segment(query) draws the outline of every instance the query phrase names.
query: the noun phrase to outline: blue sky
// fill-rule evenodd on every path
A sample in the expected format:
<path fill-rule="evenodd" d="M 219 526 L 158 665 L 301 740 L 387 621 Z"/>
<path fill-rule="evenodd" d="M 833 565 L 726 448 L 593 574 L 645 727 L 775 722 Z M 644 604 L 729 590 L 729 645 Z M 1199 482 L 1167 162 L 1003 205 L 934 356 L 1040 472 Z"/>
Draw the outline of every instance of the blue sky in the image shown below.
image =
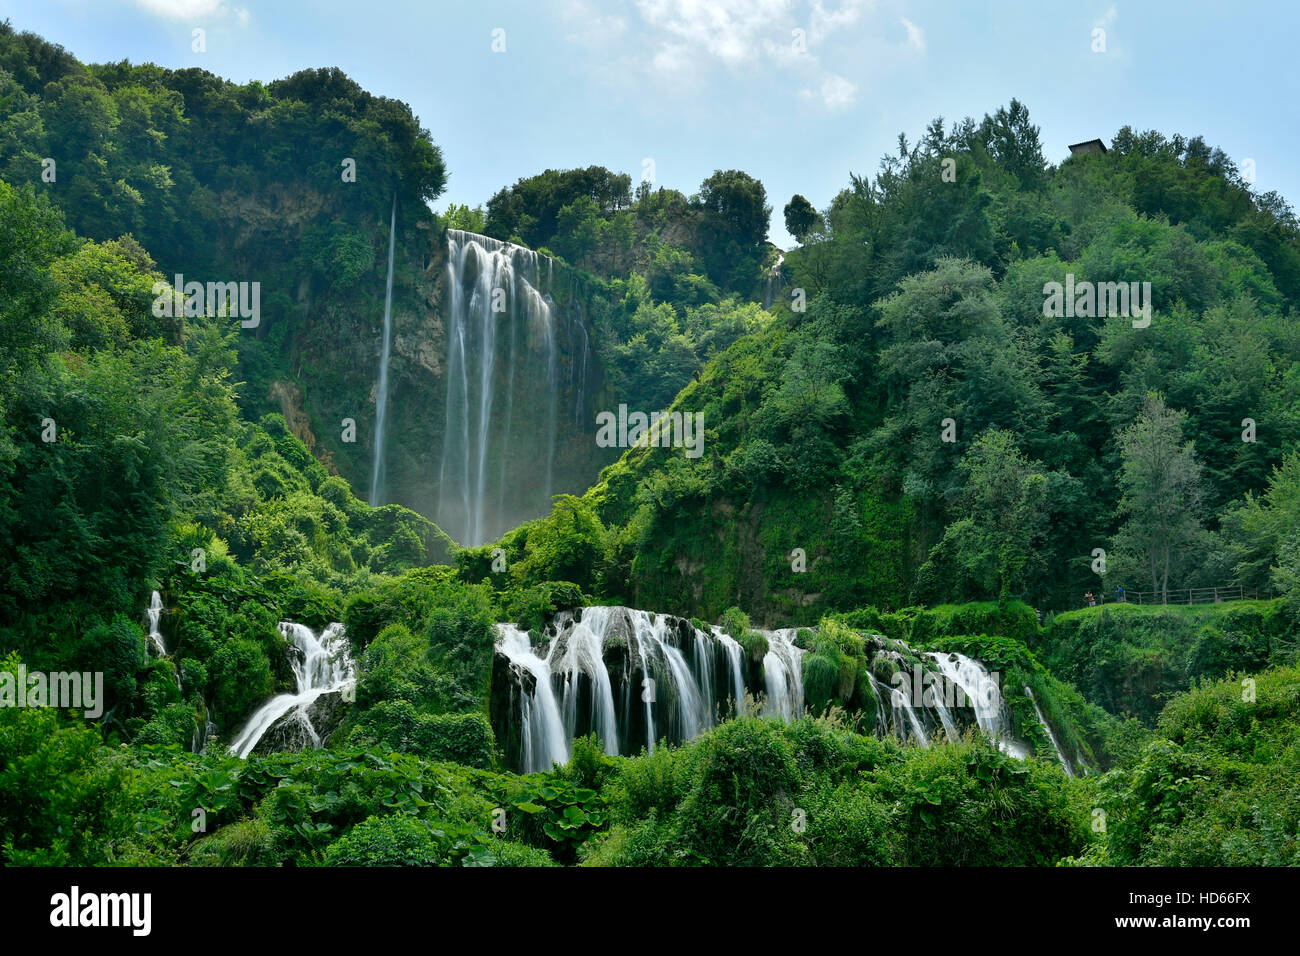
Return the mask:
<path fill-rule="evenodd" d="M 874 175 L 881 155 L 894 149 L 899 131 L 914 141 L 931 118 L 979 117 L 1016 97 L 1027 104 L 1051 162 L 1065 158 L 1069 142 L 1111 135 L 1123 125 L 1203 136 L 1239 163 L 1254 160 L 1258 191 L 1278 190 L 1294 205 L 1300 197 L 1300 132 L 1295 108 L 1300 92 L 1294 45 L 1300 34 L 1300 5 L 1292 2 L 991 2 L 963 5 L 912 0 L 540 0 L 532 2 L 380 0 L 0 0 L 0 17 L 61 44 L 84 61 L 150 61 L 172 68 L 196 65 L 233 80 L 272 80 L 306 67 L 339 66 L 371 92 L 407 101 L 442 149 L 449 171 L 448 189 L 435 205 L 484 203 L 498 188 L 549 167 L 603 165 L 640 179 L 652 159 L 655 183 L 692 193 L 714 169 L 740 168 L 764 181 L 773 210 L 771 239 L 788 247 L 780 209 L 795 191 L 824 208 L 854 173 Z M 192 29 L 206 30 L 206 52 L 192 51 Z M 504 30 L 504 52 L 492 50 L 496 29 Z M 1104 30 L 1104 52 L 1094 52 L 1096 29 Z"/>

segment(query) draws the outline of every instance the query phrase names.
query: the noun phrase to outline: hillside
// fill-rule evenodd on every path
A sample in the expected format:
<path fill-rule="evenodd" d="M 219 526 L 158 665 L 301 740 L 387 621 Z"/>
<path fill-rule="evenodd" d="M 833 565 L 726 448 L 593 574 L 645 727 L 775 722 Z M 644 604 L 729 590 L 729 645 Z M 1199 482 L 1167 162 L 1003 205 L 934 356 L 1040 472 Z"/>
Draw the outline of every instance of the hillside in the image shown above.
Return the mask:
<path fill-rule="evenodd" d="M 1019 597 L 1048 612 L 1079 607 L 1084 595 L 1232 585 L 1295 594 L 1298 356 L 1296 309 L 1300 280 L 1297 222 L 1280 196 L 1254 194 L 1223 154 L 1195 138 L 1119 130 L 1108 153 L 1046 164 L 1024 107 L 1012 108 L 947 129 L 937 120 L 919 143 L 885 159 L 875 181 L 855 177 L 782 264 L 787 289 L 771 326 L 734 344 L 678 395 L 673 409 L 702 414 L 708 440 L 699 462 L 667 448 L 631 448 L 585 497 L 607 534 L 598 547 L 607 559 L 591 586 L 629 602 L 712 619 L 733 604 L 772 624 L 814 622 L 824 611 Z M 1050 285 L 1150 282 L 1149 319 L 1095 315 L 1080 291 L 1078 315 L 1048 307 Z M 943 178 L 950 157 L 956 179 Z"/>
<path fill-rule="evenodd" d="M 164 867 L 539 866 L 1295 866 L 1300 808 L 1300 224 L 1281 195 L 1262 192 L 1203 138 L 1119 128 L 1105 150 L 1050 161 L 1022 102 L 924 132 L 818 209 L 800 194 L 783 204 L 746 171 L 717 168 L 690 194 L 596 165 L 540 171 L 500 185 L 480 204 L 432 209 L 454 171 L 408 104 L 369 92 L 334 67 L 241 85 L 197 69 L 80 61 L 62 48 L 0 23 L 0 862 L 7 866 Z M 782 251 L 768 239 L 775 204 L 798 247 Z"/>

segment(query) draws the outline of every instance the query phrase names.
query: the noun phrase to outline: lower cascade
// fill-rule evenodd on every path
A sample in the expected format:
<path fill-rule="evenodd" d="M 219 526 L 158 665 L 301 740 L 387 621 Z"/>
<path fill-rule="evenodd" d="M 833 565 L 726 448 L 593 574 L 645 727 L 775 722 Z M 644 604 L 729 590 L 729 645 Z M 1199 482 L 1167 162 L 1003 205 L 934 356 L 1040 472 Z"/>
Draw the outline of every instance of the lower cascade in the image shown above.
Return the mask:
<path fill-rule="evenodd" d="M 805 715 L 803 668 L 806 651 L 796 643 L 801 629 L 757 630 L 768 646 L 761 660 L 754 660 L 740 642 L 715 625 L 704 631 L 683 618 L 619 606 L 597 606 L 559 612 L 542 632 L 531 633 L 513 624 L 498 624 L 492 706 L 494 730 L 508 767 L 534 773 L 568 761 L 574 739 L 595 733 L 608 755 L 631 755 L 690 740 L 738 712 L 752 712 L 789 722 Z M 877 678 L 874 667 L 866 673 L 875 699 L 874 732 L 927 746 L 937 741 L 957 741 L 969 730 L 983 734 L 1010 756 L 1027 759 L 1032 749 L 1013 735 L 1013 720 L 997 679 L 978 661 L 956 652 L 915 652 L 903 642 L 875 637 L 871 661 L 894 673 L 888 682 Z M 1057 739 L 1038 714 L 1055 746 Z"/>
<path fill-rule="evenodd" d="M 1026 684 L 1023 689 L 1033 704 L 1036 715 L 1041 726 L 1049 740 L 1067 776 L 1074 777 L 1074 772 L 1070 762 L 1065 755 L 1054 731 L 1044 716 L 1041 708 L 1031 688 Z"/>
<path fill-rule="evenodd" d="M 321 747 L 323 742 L 313 722 L 313 712 L 319 707 L 318 700 L 326 695 L 343 693 L 355 687 L 355 669 L 341 623 L 330 623 L 318 636 L 306 625 L 285 621 L 279 625 L 282 634 L 291 641 L 290 653 L 298 692 L 274 697 L 255 712 L 230 747 L 231 752 L 245 759 L 279 722 L 275 749 L 296 750 Z"/>
<path fill-rule="evenodd" d="M 700 735 L 736 709 L 747 693 L 764 696 L 764 713 L 790 720 L 803 713 L 802 652 L 792 644 L 794 630 L 761 631 L 770 645 L 759 669 L 747 664 L 741 644 L 715 627 L 705 632 L 684 619 L 623 607 L 597 606 L 558 614 L 547 630 L 552 633 L 545 655 L 534 650 L 530 634 L 511 624 L 498 625 L 497 664 L 507 672 L 494 676 L 494 688 L 508 688 L 508 700 L 502 701 L 508 726 L 497 736 L 508 763 L 530 773 L 568 760 L 573 739 L 595 732 L 608 754 L 635 754 L 643 748 L 651 753 L 660 740 L 675 745 Z"/>

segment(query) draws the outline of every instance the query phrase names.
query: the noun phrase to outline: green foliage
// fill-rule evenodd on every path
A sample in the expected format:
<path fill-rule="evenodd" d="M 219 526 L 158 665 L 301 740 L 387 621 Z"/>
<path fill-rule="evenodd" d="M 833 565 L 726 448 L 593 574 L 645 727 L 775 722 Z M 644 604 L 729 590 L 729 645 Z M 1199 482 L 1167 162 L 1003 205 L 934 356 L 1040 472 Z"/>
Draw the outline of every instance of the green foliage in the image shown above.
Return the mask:
<path fill-rule="evenodd" d="M 956 745 L 920 751 L 878 783 L 880 799 L 898 801 L 895 819 L 904 860 L 911 865 L 960 866 L 990 859 L 1006 865 L 1049 865 L 1086 844 L 1087 832 L 1076 796 L 1059 770 L 1041 762 L 1021 763 L 1004 755 L 989 742 L 972 745 Z"/>
<path fill-rule="evenodd" d="M 387 817 L 369 817 L 340 839 L 330 845 L 325 855 L 325 864 L 333 866 L 372 866 L 395 867 L 446 865 L 447 860 L 447 845 L 443 834 L 430 828 L 428 824 L 416 817 L 403 814 L 395 814 Z"/>
<path fill-rule="evenodd" d="M 1035 611 L 1021 601 L 1001 602 L 971 602 L 959 605 L 946 605 L 916 610 L 910 627 L 902 639 L 924 643 L 940 637 L 965 634 L 994 634 L 1014 639 L 1031 646 L 1036 645 L 1040 631 Z"/>
<path fill-rule="evenodd" d="M 555 774 L 542 774 L 523 778 L 520 785 L 513 793 L 511 801 L 516 817 L 520 821 L 524 841 L 536 846 L 545 846 L 560 862 L 573 863 L 580 846 L 605 827 L 608 815 L 604 800 L 598 791 L 578 785 Z"/>
<path fill-rule="evenodd" d="M 466 766 L 487 769 L 493 760 L 494 739 L 488 719 L 482 713 L 450 714 L 419 713 L 410 702 L 403 700 L 384 700 L 361 713 L 351 734 L 352 743 L 369 748 L 414 754 L 432 759 L 450 761 Z"/>
<path fill-rule="evenodd" d="M 200 866 L 273 866 L 278 862 L 273 831 L 267 821 L 255 818 L 234 823 L 224 827 L 211 835 L 200 839 L 191 845 L 187 860 L 189 864 Z"/>
<path fill-rule="evenodd" d="M 493 606 L 486 589 L 479 586 L 471 586 L 453 593 L 449 601 L 431 610 L 426 628 L 430 660 L 449 676 L 444 705 L 447 709 L 460 710 L 479 708 L 486 699 L 490 680 L 495 639 Z"/>
<path fill-rule="evenodd" d="M 1280 601 L 1262 602 L 1245 601 L 1212 605 L 1149 607 L 1126 604 L 1084 609 L 1055 616 L 1043 635 L 1042 658 L 1051 671 L 1077 687 L 1090 700 L 1119 715 L 1133 715 L 1148 725 L 1153 724 L 1167 696 L 1187 688 L 1195 677 L 1219 678 L 1231 670 L 1262 667 L 1294 660 L 1293 622 Z"/>
<path fill-rule="evenodd" d="M 271 694 L 274 687 L 270 663 L 261 646 L 251 640 L 238 639 L 225 642 L 212 658 L 212 697 L 215 707 L 234 722 L 249 714 L 253 708 Z"/>
<path fill-rule="evenodd" d="M 796 193 L 784 208 L 783 212 L 786 229 L 791 236 L 802 242 L 820 218 L 816 209 L 806 198 Z"/>
<path fill-rule="evenodd" d="M 1131 769 L 1114 771 L 1101 781 L 1101 806 L 1107 813 L 1106 848 L 1108 860 L 1119 865 L 1208 866 L 1288 866 L 1300 859 L 1295 833 L 1300 816 L 1300 793 L 1296 785 L 1297 753 L 1295 727 L 1300 705 L 1300 672 L 1291 666 L 1254 673 L 1249 682 L 1239 673 L 1174 697 L 1159 718 L 1159 737 L 1151 742 Z"/>
<path fill-rule="evenodd" d="M 1089 844 L 1082 795 L 1052 764 L 1011 760 L 986 741 L 922 749 L 855 735 L 830 719 L 806 719 L 784 727 L 751 717 L 728 723 L 680 749 L 626 761 L 606 789 L 613 825 L 609 834 L 590 846 L 587 863 L 609 865 L 773 864 L 852 865 L 954 865 L 980 863 L 1050 865 L 1064 855 L 1080 852 Z"/>
<path fill-rule="evenodd" d="M 921 140 L 884 159 L 875 181 L 855 177 L 781 269 L 806 295 L 806 310 L 777 305 L 772 324 L 735 342 L 678 395 L 678 406 L 705 411 L 713 463 L 687 471 L 675 457 L 630 449 L 589 494 L 606 528 L 626 527 L 627 547 L 608 549 L 606 580 L 627 580 L 618 592 L 638 603 L 707 618 L 738 602 L 764 623 L 805 623 L 870 602 L 889 614 L 909 600 L 931 603 L 1017 597 L 1044 609 L 1070 607 L 1097 584 L 1089 556 L 1100 540 L 1112 554 L 1108 581 L 1138 590 L 1157 546 L 1160 588 L 1239 583 L 1291 591 L 1300 573 L 1283 506 L 1271 528 L 1258 497 L 1300 433 L 1291 381 L 1300 353 L 1287 313 L 1294 310 L 1300 229 L 1284 202 L 1252 193 L 1224 155 L 1195 140 L 1121 131 L 1110 154 L 1047 166 L 1024 104 L 1015 102 L 978 122 L 932 123 Z M 1044 315 L 1044 286 L 1070 275 L 1088 282 L 1149 281 L 1156 336 L 1109 317 Z M 1173 473 L 1155 491 L 1134 442 L 1144 406 L 1152 391 L 1184 418 Z M 1222 424 L 1269 421 L 1274 439 L 1246 441 Z M 1166 503 L 1177 518 L 1157 541 L 1147 534 Z M 947 159 L 956 159 L 956 182 L 941 177 Z M 806 570 L 791 568 L 795 547 L 806 554 Z M 1286 473 L 1279 473 L 1277 501 L 1286 501 Z M 705 564 L 710 580 L 693 583 Z"/>
<path fill-rule="evenodd" d="M 0 862 L 7 866 L 54 865 L 95 866 L 111 862 L 114 845 L 129 833 L 131 809 L 124 792 L 126 777 L 123 765 L 100 746 L 99 734 L 78 717 L 66 722 L 53 709 L 0 706 Z M 20 661 L 14 654 L 0 662 L 4 672 L 16 676 Z"/>

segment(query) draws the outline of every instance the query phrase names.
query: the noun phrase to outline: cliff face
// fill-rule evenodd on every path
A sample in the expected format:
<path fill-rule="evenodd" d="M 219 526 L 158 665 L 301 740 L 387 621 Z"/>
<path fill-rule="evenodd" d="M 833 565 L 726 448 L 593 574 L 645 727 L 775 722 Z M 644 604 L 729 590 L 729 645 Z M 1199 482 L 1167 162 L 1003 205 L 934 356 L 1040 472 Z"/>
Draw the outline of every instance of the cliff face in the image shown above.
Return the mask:
<path fill-rule="evenodd" d="M 581 285 L 568 271 L 531 251 L 469 233 L 444 232 L 425 214 L 410 222 L 399 208 L 395 246 L 388 389 L 379 502 L 403 504 L 434 520 L 461 544 L 478 544 L 549 510 L 552 494 L 583 492 L 609 457 L 594 445 L 594 412 L 604 387 Z M 348 479 L 360 498 L 371 494 L 383 330 L 386 230 L 374 233 L 375 266 L 342 290 L 309 275 L 290 281 L 296 301 L 286 314 L 275 314 L 244 349 L 247 381 L 264 380 L 249 397 L 263 411 L 279 411 L 319 458 Z"/>

